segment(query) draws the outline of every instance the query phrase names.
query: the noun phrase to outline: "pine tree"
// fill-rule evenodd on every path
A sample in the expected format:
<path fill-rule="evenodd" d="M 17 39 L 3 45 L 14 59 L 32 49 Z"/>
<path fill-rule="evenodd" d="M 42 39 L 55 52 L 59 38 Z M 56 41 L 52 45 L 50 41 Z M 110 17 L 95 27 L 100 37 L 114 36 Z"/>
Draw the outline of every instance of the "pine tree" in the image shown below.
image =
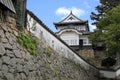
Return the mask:
<path fill-rule="evenodd" d="M 98 13 L 91 12 L 91 15 L 90 16 L 92 20 L 94 20 L 96 21 L 92 24 L 95 24 L 99 22 L 101 18 L 103 18 L 104 15 L 113 8 L 119 5 L 120 4 L 120 0 L 100 0 L 101 5 L 99 5 L 96 7 L 96 11 L 97 9 Z"/>
<path fill-rule="evenodd" d="M 114 55 L 117 53 L 120 53 L 120 48 L 119 50 L 120 46 L 120 5 L 116 7 L 115 7 L 110 10 L 100 19 L 99 18 L 99 22 L 97 24 L 97 31 L 93 34 L 90 36 L 93 42 L 93 43 L 97 43 L 98 40 L 103 42 L 105 45 L 105 50 L 108 51 L 109 56 Z"/>

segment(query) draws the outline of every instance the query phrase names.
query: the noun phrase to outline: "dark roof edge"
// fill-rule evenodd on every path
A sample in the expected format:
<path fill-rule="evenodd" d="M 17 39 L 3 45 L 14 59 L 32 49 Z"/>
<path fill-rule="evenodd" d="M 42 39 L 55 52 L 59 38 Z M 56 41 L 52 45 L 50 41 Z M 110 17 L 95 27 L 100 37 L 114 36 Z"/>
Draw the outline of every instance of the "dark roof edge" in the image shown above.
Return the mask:
<path fill-rule="evenodd" d="M 59 23 L 54 22 L 53 24 L 55 25 L 68 24 L 73 24 L 80 23 L 78 24 L 88 23 L 88 21 L 84 21 L 80 22 L 81 21 L 77 22 L 79 21 L 75 22 L 63 22 L 61 23 L 57 22 Z"/>
<path fill-rule="evenodd" d="M 93 67 L 97 69 L 99 69 L 97 67 L 90 63 L 79 55 L 73 50 L 62 40 L 56 35 L 55 34 L 55 33 L 48 28 L 40 19 L 38 19 L 38 17 L 34 15 L 31 11 L 27 10 L 27 13 L 31 15 L 36 21 L 38 21 L 38 23 L 42 25 L 42 27 L 48 31 L 49 32 L 55 37 L 59 40 L 66 46 L 71 50 L 84 61 Z"/>
<path fill-rule="evenodd" d="M 53 23 L 56 29 L 59 29 L 57 28 L 61 26 L 62 25 L 76 24 L 86 24 L 87 26 L 88 31 L 89 30 L 88 21 L 84 21 L 82 22 L 65 22 L 61 23 L 57 22 L 59 23 L 53 22 Z"/>
<path fill-rule="evenodd" d="M 10 0 L 9 2 L 5 0 L 3 1 L 4 0 L 0 0 L 0 2 L 4 7 L 5 8 L 9 10 L 10 11 L 15 14 L 16 12 L 12 1 Z"/>

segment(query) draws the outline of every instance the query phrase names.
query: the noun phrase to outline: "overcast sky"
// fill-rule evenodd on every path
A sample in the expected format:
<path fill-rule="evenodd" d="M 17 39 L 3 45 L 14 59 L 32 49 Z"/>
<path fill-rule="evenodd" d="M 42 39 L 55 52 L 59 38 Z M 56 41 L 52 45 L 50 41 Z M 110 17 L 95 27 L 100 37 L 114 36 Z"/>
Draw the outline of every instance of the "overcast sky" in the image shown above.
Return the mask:
<path fill-rule="evenodd" d="M 82 20 L 88 20 L 89 22 L 90 30 L 92 31 L 95 27 L 96 26 L 92 26 L 91 23 L 93 22 L 90 18 L 90 14 L 91 12 L 95 12 L 95 8 L 98 4 L 99 6 L 99 0 L 26 0 L 28 1 L 27 4 L 27 9 L 31 11 L 46 25 L 54 32 L 58 31 L 56 30 L 54 24 L 53 26 L 53 22 L 58 22 L 65 18 L 68 14 L 69 16 L 70 11 L 72 11 L 74 15 L 75 15 Z"/>

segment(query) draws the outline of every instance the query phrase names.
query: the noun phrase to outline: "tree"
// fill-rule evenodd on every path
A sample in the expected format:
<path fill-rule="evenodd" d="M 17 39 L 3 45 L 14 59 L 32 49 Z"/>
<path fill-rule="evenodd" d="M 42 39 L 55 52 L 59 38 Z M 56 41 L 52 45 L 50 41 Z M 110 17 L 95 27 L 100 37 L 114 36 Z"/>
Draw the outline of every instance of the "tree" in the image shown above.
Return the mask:
<path fill-rule="evenodd" d="M 98 31 L 97 29 L 97 33 L 96 31 L 92 36 L 92 40 L 95 40 L 95 37 L 100 40 L 104 42 L 106 49 L 108 52 L 109 56 L 114 55 L 117 53 L 120 53 L 120 48 L 119 50 L 120 46 L 120 5 L 114 8 L 108 12 L 107 13 L 104 17 L 100 19 L 99 23 L 97 23 Z M 98 34 L 97 37 L 94 35 Z"/>
<path fill-rule="evenodd" d="M 114 7 L 118 6 L 120 4 L 120 0 L 100 0 L 101 5 L 99 5 L 96 7 L 96 11 L 97 9 L 98 13 L 91 12 L 91 15 L 90 16 L 92 20 L 94 20 L 96 21 L 92 24 L 95 24 L 99 22 L 101 18 L 103 18 L 104 15 Z"/>
<path fill-rule="evenodd" d="M 116 53 L 120 53 L 120 48 L 119 50 L 120 46 L 120 5 L 116 7 L 109 11 L 104 18 L 103 17 L 97 25 L 98 26 L 102 26 L 102 33 L 100 37 L 102 41 L 103 40 L 106 46 L 106 50 L 107 49 L 109 54 L 112 55 Z"/>

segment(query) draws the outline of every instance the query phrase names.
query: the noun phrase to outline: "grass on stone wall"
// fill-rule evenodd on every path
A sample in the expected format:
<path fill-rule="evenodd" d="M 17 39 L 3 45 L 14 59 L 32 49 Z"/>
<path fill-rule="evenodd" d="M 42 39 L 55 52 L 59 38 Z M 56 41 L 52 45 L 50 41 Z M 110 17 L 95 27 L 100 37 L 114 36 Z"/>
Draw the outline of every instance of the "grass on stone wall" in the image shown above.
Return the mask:
<path fill-rule="evenodd" d="M 45 53 L 49 58 L 51 55 L 52 51 L 48 49 L 47 49 L 44 51 L 44 55 Z"/>
<path fill-rule="evenodd" d="M 29 35 L 23 34 L 25 33 L 20 33 L 17 38 L 19 44 L 24 47 L 33 55 L 37 55 L 38 51 L 37 50 L 37 42 L 35 38 L 35 37 Z"/>

